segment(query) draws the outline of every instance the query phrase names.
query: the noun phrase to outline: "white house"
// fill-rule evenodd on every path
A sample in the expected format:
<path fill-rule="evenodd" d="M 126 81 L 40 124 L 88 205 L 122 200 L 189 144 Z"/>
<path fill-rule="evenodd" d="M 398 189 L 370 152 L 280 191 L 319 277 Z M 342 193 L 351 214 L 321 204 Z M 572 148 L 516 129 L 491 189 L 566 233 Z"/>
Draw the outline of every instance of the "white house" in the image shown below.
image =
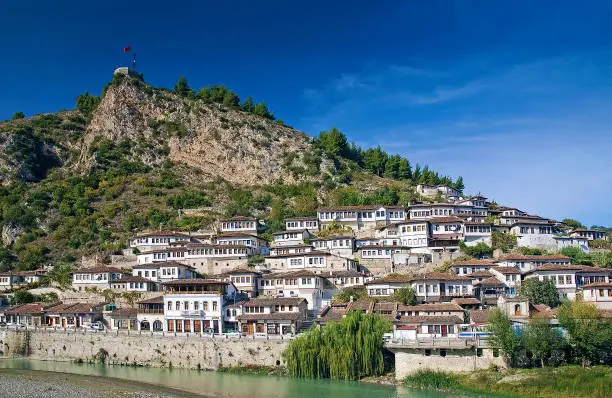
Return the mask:
<path fill-rule="evenodd" d="M 305 253 L 311 252 L 315 249 L 310 245 L 302 244 L 294 244 L 296 245 L 291 245 L 275 246 L 271 247 L 269 255 L 274 256 Z"/>
<path fill-rule="evenodd" d="M 563 264 L 544 264 L 529 272 L 525 275 L 525 279 L 532 278 L 537 278 L 540 280 L 552 280 L 557 288 L 560 298 L 574 300 L 576 296 L 577 289 L 585 285 L 596 283 L 609 283 L 612 270 L 603 268 L 585 266 L 581 265 Z"/>
<path fill-rule="evenodd" d="M 236 269 L 227 273 L 230 282 L 233 283 L 239 293 L 243 293 L 251 297 L 256 297 L 258 292 L 258 283 L 261 278 L 262 274 L 256 271 L 248 269 Z"/>
<path fill-rule="evenodd" d="M 138 235 L 130 241 L 130 247 L 137 249 L 141 252 L 146 251 L 150 251 L 158 249 L 164 249 L 171 246 L 182 245 L 189 243 L 192 239 L 188 234 L 174 231 L 156 231 L 154 232 L 146 233 Z"/>
<path fill-rule="evenodd" d="M 548 255 L 533 255 L 509 254 L 502 257 L 497 261 L 495 261 L 496 264 L 503 267 L 514 267 L 521 271 L 522 274 L 532 270 L 541 265 L 546 264 L 570 264 L 571 262 L 570 258 L 566 256 L 558 254 Z"/>
<path fill-rule="evenodd" d="M 280 254 L 265 256 L 265 263 L 267 268 L 273 270 L 294 270 L 299 269 L 322 270 L 357 270 L 357 262 L 351 258 L 339 256 L 328 252 L 324 252 L 316 250 L 312 250 L 299 253 Z"/>
<path fill-rule="evenodd" d="M 242 314 L 237 316 L 240 331 L 247 335 L 259 334 L 266 335 L 295 335 L 307 319 L 307 300 L 301 297 L 259 297 L 245 302 L 242 306 Z"/>
<path fill-rule="evenodd" d="M 318 209 L 318 219 L 323 229 L 331 222 L 335 222 L 349 227 L 355 231 L 366 229 L 374 229 L 379 226 L 386 225 L 390 223 L 402 221 L 406 218 L 405 208 L 397 206 L 365 205 L 363 206 L 342 206 L 326 207 Z"/>
<path fill-rule="evenodd" d="M 474 293 L 471 279 L 461 275 L 436 272 L 432 272 L 426 274 L 413 276 L 411 282 L 411 286 L 415 293 L 418 301 L 424 303 L 449 301 L 454 298 L 461 297 L 472 297 Z"/>
<path fill-rule="evenodd" d="M 146 278 L 154 282 L 163 282 L 176 279 L 189 279 L 193 278 L 197 275 L 191 266 L 173 261 L 169 261 L 167 262 L 161 262 L 135 265 L 132 269 L 132 275 L 134 276 Z"/>
<path fill-rule="evenodd" d="M 599 282 L 583 285 L 581 288 L 584 302 L 591 302 L 596 305 L 599 309 L 606 310 L 612 310 L 612 282 Z"/>
<path fill-rule="evenodd" d="M 285 220 L 285 229 L 289 231 L 296 230 L 303 230 L 305 229 L 311 232 L 315 232 L 319 230 L 320 226 L 319 225 L 319 220 L 314 217 L 310 218 L 309 216 L 305 218 L 293 218 Z"/>
<path fill-rule="evenodd" d="M 248 217 L 237 216 L 228 219 L 220 220 L 219 223 L 219 229 L 221 233 L 235 232 L 239 232 L 253 234 L 255 235 L 263 229 L 263 225 L 260 224 L 256 218 Z"/>
<path fill-rule="evenodd" d="M 300 230 L 294 229 L 296 230 L 279 231 L 272 234 L 273 238 L 273 242 L 272 243 L 273 247 L 294 246 L 304 244 L 305 240 L 313 238 L 313 235 L 306 229 Z"/>
<path fill-rule="evenodd" d="M 165 322 L 164 317 L 164 296 L 158 296 L 149 299 L 138 301 L 138 308 L 136 317 L 137 321 L 138 329 L 142 331 L 163 331 Z"/>
<path fill-rule="evenodd" d="M 480 271 L 487 271 L 496 264 L 489 260 L 465 260 L 463 261 L 455 261 L 451 266 L 451 268 L 456 274 L 465 276 Z"/>
<path fill-rule="evenodd" d="M 391 224 L 387 226 L 379 228 L 378 232 L 379 240 L 382 240 L 384 244 L 396 246 L 402 246 L 414 248 L 419 247 L 427 247 L 429 239 L 429 222 L 425 220 L 408 220 L 397 223 Z"/>
<path fill-rule="evenodd" d="M 161 249 L 156 249 L 148 251 L 143 251 L 137 254 L 137 264 L 146 264 L 158 262 L 177 261 L 184 261 L 187 251 L 186 247 L 168 247 Z M 189 246 L 190 244 L 186 245 Z"/>
<path fill-rule="evenodd" d="M 518 285 L 520 285 L 521 279 L 521 272 L 517 268 L 511 267 L 503 267 L 490 267 L 489 272 L 501 282 L 504 286 L 505 294 L 509 296 L 513 296 L 518 294 Z"/>
<path fill-rule="evenodd" d="M 589 251 L 589 239 L 585 237 L 575 236 L 564 236 L 558 235 L 560 236 L 553 236 L 554 241 L 555 240 L 558 250 L 561 250 L 566 247 L 576 247 L 580 248 L 583 252 L 588 253 Z"/>
<path fill-rule="evenodd" d="M 352 235 L 344 234 L 337 235 L 313 239 L 311 243 L 313 247 L 317 250 L 322 251 L 327 251 L 336 255 L 348 257 L 352 257 L 354 249 L 355 243 L 354 237 Z"/>
<path fill-rule="evenodd" d="M 410 287 L 412 279 L 410 275 L 390 275 L 385 277 L 373 279 L 365 283 L 366 289 L 370 297 L 385 297 L 392 296 L 396 290 L 404 288 Z"/>
<path fill-rule="evenodd" d="M 557 244 L 553 238 L 553 225 L 547 220 L 540 219 L 542 220 L 525 220 L 513 223 L 510 228 L 510 233 L 517 237 L 517 245 L 520 246 L 536 248 L 556 248 Z"/>
<path fill-rule="evenodd" d="M 352 270 L 340 271 L 329 271 L 329 273 L 321 273 L 320 275 L 329 281 L 330 283 L 339 288 L 353 287 L 360 286 L 364 286 L 365 282 L 370 279 L 363 274 L 359 272 Z"/>
<path fill-rule="evenodd" d="M 217 235 L 214 239 L 216 244 L 220 246 L 244 246 L 252 248 L 254 253 L 263 254 L 268 254 L 268 245 L 266 241 L 253 234 L 241 232 L 228 232 Z"/>
<path fill-rule="evenodd" d="M 87 288 L 97 288 L 101 290 L 110 289 L 110 282 L 121 278 L 122 276 L 121 270 L 112 267 L 104 266 L 95 266 L 97 267 L 84 268 L 74 271 L 73 276 L 72 285 L 73 289 L 81 291 Z"/>
<path fill-rule="evenodd" d="M 200 244 L 190 244 L 186 246 L 183 263 L 184 262 L 195 267 L 204 265 L 210 259 L 246 259 L 251 256 L 258 254 L 255 248 L 249 246 L 237 245 Z"/>
<path fill-rule="evenodd" d="M 435 197 L 440 195 L 444 198 L 449 199 L 458 199 L 461 195 L 461 191 L 449 186 L 443 185 L 437 185 L 417 184 L 416 191 L 419 195 L 427 197 Z"/>
<path fill-rule="evenodd" d="M 9 290 L 17 286 L 21 285 L 25 283 L 23 276 L 18 273 L 12 272 L 2 272 L 0 275 L 0 290 Z"/>
<path fill-rule="evenodd" d="M 428 219 L 436 217 L 440 217 L 455 216 L 459 213 L 457 205 L 450 203 L 430 203 L 426 204 L 417 204 L 409 206 L 409 216 L 411 220 Z"/>
<path fill-rule="evenodd" d="M 224 281 L 203 279 L 179 279 L 163 283 L 164 292 L 163 296 L 164 302 L 164 331 L 182 333 L 201 333 L 211 329 L 216 333 L 222 333 L 224 308 L 227 299 L 235 298 L 236 290 L 233 284 Z"/>
<path fill-rule="evenodd" d="M 465 233 L 464 231 L 464 243 L 468 246 L 474 246 L 481 242 L 491 246 L 492 242 L 492 224 L 488 223 L 480 222 L 467 222 L 467 220 L 464 224 Z"/>
<path fill-rule="evenodd" d="M 327 287 L 327 282 L 322 276 L 306 270 L 298 271 L 274 273 L 263 275 L 259 282 L 259 296 L 286 297 L 301 297 L 307 300 L 309 310 L 313 310 L 318 311 L 331 300 L 331 296 L 337 289 L 331 287 Z"/>
<path fill-rule="evenodd" d="M 570 234 L 570 236 L 575 237 L 585 238 L 589 240 L 601 240 L 606 239 L 606 233 L 602 231 L 591 230 L 583 229 L 574 229 Z"/>
<path fill-rule="evenodd" d="M 110 281 L 110 289 L 114 290 L 130 292 L 143 292 L 158 291 L 158 284 L 147 278 L 142 277 L 138 276 L 130 276 L 128 275 L 121 278 Z"/>

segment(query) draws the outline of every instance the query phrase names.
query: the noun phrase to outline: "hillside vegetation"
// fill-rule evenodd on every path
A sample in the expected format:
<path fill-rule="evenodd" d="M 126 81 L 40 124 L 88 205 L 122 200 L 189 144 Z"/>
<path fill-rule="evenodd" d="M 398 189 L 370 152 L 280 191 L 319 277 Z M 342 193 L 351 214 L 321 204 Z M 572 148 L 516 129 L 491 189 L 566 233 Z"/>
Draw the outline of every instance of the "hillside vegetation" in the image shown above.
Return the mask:
<path fill-rule="evenodd" d="M 250 97 L 242 102 L 235 93 L 222 86 L 207 87 L 194 92 L 183 77 L 172 90 L 151 87 L 140 80 L 123 75 L 116 75 L 99 97 L 86 93 L 77 97 L 77 109 L 27 118 L 19 111 L 12 120 L 0 123 L 0 222 L 2 229 L 2 246 L 0 250 L 0 270 L 36 268 L 41 265 L 75 261 L 81 257 L 96 254 L 100 259 L 125 247 L 129 236 L 146 229 L 175 228 L 190 231 L 209 228 L 221 216 L 252 215 L 265 219 L 269 233 L 281 229 L 285 217 L 314 215 L 319 205 L 349 205 L 374 203 L 407 205 L 418 198 L 413 187 L 416 183 L 444 183 L 463 188 L 462 179 L 454 181 L 397 155 L 390 155 L 378 148 L 363 149 L 349 143 L 345 135 L 333 128 L 313 138 L 284 124 L 262 103 L 255 103 Z M 179 209 L 201 209 L 196 216 L 179 216 Z"/>

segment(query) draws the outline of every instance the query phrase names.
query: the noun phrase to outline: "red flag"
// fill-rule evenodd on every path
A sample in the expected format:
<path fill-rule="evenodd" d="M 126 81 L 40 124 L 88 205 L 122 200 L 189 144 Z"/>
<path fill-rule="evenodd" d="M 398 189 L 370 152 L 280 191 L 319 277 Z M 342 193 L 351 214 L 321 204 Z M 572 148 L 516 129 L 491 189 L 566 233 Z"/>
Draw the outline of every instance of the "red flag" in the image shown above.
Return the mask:
<path fill-rule="evenodd" d="M 123 53 L 126 53 L 131 50 L 131 46 L 126 46 L 128 47 L 124 47 L 123 51 L 125 52 Z"/>

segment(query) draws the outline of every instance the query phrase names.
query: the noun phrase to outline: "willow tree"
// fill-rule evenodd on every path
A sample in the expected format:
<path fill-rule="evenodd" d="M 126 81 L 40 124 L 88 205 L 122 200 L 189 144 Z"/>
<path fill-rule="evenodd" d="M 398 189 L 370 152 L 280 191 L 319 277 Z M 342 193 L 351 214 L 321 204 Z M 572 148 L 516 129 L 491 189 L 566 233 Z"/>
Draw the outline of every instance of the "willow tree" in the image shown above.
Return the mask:
<path fill-rule="evenodd" d="M 283 354 L 290 374 L 299 377 L 340 379 L 345 380 L 357 380 L 362 377 L 382 374 L 384 370 L 384 363 L 382 351 L 382 338 L 384 333 L 391 330 L 391 323 L 377 315 L 366 315 L 360 312 L 352 312 L 338 322 L 330 322 L 325 326 L 312 328 L 306 333 L 293 340 Z"/>

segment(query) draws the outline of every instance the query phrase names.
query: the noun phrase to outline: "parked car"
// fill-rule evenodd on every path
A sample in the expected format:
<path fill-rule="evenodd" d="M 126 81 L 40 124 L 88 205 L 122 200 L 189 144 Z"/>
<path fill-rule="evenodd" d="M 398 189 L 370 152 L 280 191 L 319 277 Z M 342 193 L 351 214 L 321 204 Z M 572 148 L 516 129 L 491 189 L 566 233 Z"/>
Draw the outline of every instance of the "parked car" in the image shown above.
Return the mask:
<path fill-rule="evenodd" d="M 91 329 L 94 330 L 100 330 L 100 331 L 105 329 L 105 327 L 103 323 L 99 321 L 95 322 L 93 322 L 90 326 Z"/>
<path fill-rule="evenodd" d="M 215 330 L 211 328 L 205 328 L 203 331 L 204 334 L 213 335 L 215 334 Z"/>

